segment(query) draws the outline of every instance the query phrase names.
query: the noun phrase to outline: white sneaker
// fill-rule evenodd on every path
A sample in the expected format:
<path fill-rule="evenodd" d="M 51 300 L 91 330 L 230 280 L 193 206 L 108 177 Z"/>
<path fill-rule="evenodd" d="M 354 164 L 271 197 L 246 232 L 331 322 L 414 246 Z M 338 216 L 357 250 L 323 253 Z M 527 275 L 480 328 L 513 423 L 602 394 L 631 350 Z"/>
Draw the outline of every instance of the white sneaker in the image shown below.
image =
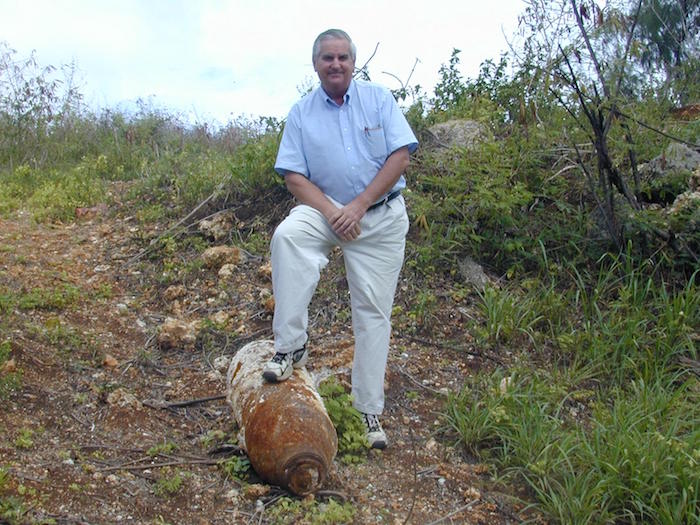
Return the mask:
<path fill-rule="evenodd" d="M 289 378 L 293 372 L 293 368 L 299 368 L 305 366 L 308 358 L 308 352 L 304 346 L 300 349 L 286 354 L 277 352 L 265 366 L 263 373 L 263 378 L 270 382 L 278 382 L 283 381 Z"/>
<path fill-rule="evenodd" d="M 382 449 L 387 447 L 388 443 L 386 435 L 382 428 L 377 415 L 362 413 L 364 423 L 366 430 L 366 438 L 371 448 Z"/>

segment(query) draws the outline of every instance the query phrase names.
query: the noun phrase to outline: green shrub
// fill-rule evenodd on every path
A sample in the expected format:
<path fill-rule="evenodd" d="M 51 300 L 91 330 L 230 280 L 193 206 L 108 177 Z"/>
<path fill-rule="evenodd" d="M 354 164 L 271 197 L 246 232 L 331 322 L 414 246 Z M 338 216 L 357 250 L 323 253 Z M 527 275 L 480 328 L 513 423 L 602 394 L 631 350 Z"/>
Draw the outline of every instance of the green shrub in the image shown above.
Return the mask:
<path fill-rule="evenodd" d="M 364 462 L 369 445 L 365 436 L 365 429 L 359 412 L 352 407 L 352 398 L 335 378 L 331 377 L 319 385 L 319 392 L 323 399 L 327 411 L 338 435 L 338 454 L 342 462 L 349 464 Z"/>

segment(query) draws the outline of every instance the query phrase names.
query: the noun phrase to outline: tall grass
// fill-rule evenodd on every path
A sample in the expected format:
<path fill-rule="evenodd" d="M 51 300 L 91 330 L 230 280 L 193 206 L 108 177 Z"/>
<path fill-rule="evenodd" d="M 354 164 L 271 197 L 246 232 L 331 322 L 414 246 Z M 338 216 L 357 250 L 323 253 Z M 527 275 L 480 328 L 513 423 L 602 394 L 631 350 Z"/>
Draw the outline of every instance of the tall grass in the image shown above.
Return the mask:
<path fill-rule="evenodd" d="M 697 362 L 697 341 L 700 322 L 700 300 L 694 275 L 683 288 L 675 289 L 654 276 L 653 267 L 632 267 L 624 257 L 602 261 L 599 273 L 572 270 L 571 288 L 558 291 L 547 285 L 483 293 L 483 330 L 493 331 L 492 340 L 504 341 L 504 326 L 532 334 L 527 340 L 544 341 L 543 347 L 531 347 L 541 358 L 539 368 L 514 367 L 511 371 L 498 370 L 471 378 L 460 393 L 448 399 L 445 415 L 450 428 L 470 453 L 495 463 L 504 480 L 522 480 L 530 487 L 533 505 L 559 523 L 630 523 L 697 524 L 700 517 L 700 412 L 698 380 L 687 363 Z M 531 322 L 548 316 L 552 302 L 564 306 L 553 323 Z"/>

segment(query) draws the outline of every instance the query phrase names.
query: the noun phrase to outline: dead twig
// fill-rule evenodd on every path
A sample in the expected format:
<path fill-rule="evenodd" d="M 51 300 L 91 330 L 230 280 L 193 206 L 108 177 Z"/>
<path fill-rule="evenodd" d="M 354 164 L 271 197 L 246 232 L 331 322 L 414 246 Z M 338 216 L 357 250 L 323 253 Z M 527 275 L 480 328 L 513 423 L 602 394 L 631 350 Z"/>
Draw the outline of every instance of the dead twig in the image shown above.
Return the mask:
<path fill-rule="evenodd" d="M 101 472 L 105 472 L 123 470 L 131 471 L 132 470 L 144 470 L 154 468 L 164 468 L 173 466 L 197 464 L 206 465 L 216 465 L 220 463 L 220 460 L 211 460 L 204 459 L 200 460 L 190 460 L 174 461 L 158 463 L 154 463 L 143 465 L 122 465 L 104 468 L 96 471 Z"/>
<path fill-rule="evenodd" d="M 427 524 L 428 525 L 436 525 L 443 522 L 460 513 L 468 509 L 479 500 L 475 499 L 462 506 L 448 514 L 438 519 Z"/>
<path fill-rule="evenodd" d="M 226 395 L 217 395 L 208 397 L 189 400 L 174 402 L 168 402 L 163 400 L 147 399 L 141 402 L 143 405 L 151 408 L 158 409 L 181 408 L 223 399 L 225 399 Z"/>
<path fill-rule="evenodd" d="M 156 238 L 150 241 L 149 246 L 128 260 L 124 265 L 128 266 L 137 261 L 150 252 L 157 244 L 160 240 L 170 235 L 204 206 L 220 193 L 221 186 L 204 200 L 197 205 L 189 214 Z"/>
<path fill-rule="evenodd" d="M 416 385 L 431 392 L 436 395 L 442 396 L 444 393 L 438 390 L 428 386 L 420 382 L 416 379 L 410 374 L 403 369 L 403 367 L 397 367 L 400 373 L 408 378 L 412 382 Z"/>
<path fill-rule="evenodd" d="M 407 525 L 412 515 L 415 505 L 417 497 L 418 483 L 417 458 L 417 453 L 414 433 L 413 432 L 413 426 L 408 424 L 408 428 L 411 441 L 411 445 L 413 454 L 413 485 L 411 507 L 410 505 L 409 511 L 404 521 L 404 525 Z"/>

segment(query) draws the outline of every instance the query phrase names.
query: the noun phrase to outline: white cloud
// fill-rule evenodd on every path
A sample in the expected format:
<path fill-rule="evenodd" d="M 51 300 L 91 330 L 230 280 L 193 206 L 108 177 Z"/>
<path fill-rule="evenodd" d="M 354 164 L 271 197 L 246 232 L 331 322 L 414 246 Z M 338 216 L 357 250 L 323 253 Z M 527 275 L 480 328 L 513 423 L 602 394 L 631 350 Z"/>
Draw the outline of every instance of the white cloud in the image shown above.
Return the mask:
<path fill-rule="evenodd" d="M 181 112 L 196 111 L 200 118 L 215 118 L 223 123 L 233 114 L 284 116 L 299 94 L 297 87 L 315 78 L 311 62 L 311 45 L 317 33 L 332 26 L 346 29 L 358 46 L 358 67 L 368 59 L 378 42 L 379 47 L 369 66 L 373 79 L 395 89 L 399 83 L 382 70 L 406 80 L 417 57 L 419 61 L 410 84 L 419 83 L 431 94 L 440 64 L 447 62 L 453 48 L 461 49 L 462 70 L 466 76 L 475 76 L 483 59 L 496 58 L 506 45 L 500 26 L 506 25 L 506 35 L 514 30 L 519 12 L 524 8 L 523 0 L 504 0 L 487 3 L 480 0 L 405 0 L 400 3 L 376 0 L 304 0 L 293 2 L 282 0 L 204 0 L 196 3 L 183 0 L 102 0 L 18 1 L 0 0 L 0 35 L 24 57 L 34 48 L 42 64 L 60 65 L 75 60 L 83 76 L 85 97 L 94 103 L 108 106 L 154 94 L 157 103 Z"/>

